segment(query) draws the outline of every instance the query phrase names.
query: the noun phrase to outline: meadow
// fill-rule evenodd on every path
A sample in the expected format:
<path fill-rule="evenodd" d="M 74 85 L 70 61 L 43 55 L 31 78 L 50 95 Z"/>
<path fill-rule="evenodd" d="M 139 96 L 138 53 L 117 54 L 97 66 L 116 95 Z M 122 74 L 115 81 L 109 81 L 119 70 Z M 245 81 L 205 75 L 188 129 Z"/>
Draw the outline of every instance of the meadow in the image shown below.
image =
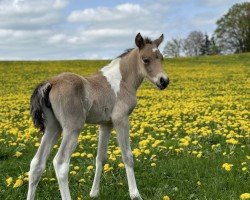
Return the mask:
<path fill-rule="evenodd" d="M 236 55 L 171 59 L 165 59 L 164 66 L 170 78 L 170 85 L 165 91 L 160 91 L 145 80 L 138 92 L 138 104 L 130 118 L 131 124 L 130 136 L 135 162 L 135 171 L 138 187 L 144 200 L 227 200 L 250 199 L 250 125 L 249 121 L 250 113 L 250 54 L 240 54 Z M 80 61 L 44 61 L 0 62 L 0 189 L 0 200 L 25 199 L 27 193 L 29 164 L 37 149 L 42 135 L 34 127 L 29 116 L 29 101 L 32 91 L 38 83 L 58 73 L 68 71 L 83 75 L 92 74 L 110 61 Z M 86 124 L 79 138 L 79 145 L 72 156 L 69 180 L 72 198 L 76 200 L 89 199 L 89 194 L 94 176 L 94 166 L 97 147 L 97 126 Z M 116 140 L 116 133 L 113 131 L 109 146 L 108 155 L 109 159 L 104 167 L 101 183 L 100 200 L 124 200 L 129 199 L 129 195 L 124 166 L 121 159 L 121 153 Z M 53 149 L 37 190 L 36 199 L 56 200 L 61 199 L 52 163 L 53 158 L 59 146 L 59 141 Z"/>

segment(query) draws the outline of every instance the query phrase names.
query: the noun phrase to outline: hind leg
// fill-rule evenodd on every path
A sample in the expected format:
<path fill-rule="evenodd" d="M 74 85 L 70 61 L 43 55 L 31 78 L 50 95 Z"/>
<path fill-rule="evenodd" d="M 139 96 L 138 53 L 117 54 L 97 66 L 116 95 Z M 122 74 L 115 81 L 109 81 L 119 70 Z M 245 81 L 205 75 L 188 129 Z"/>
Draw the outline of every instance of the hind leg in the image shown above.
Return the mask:
<path fill-rule="evenodd" d="M 51 111 L 47 111 L 46 114 L 47 121 L 46 125 L 45 132 L 42 138 L 41 143 L 34 157 L 31 162 L 30 166 L 29 177 L 29 187 L 28 191 L 27 200 L 33 200 L 35 196 L 35 192 L 39 181 L 42 174 L 45 168 L 47 159 L 52 148 L 54 144 L 55 144 L 59 137 L 61 132 L 61 128 L 58 122 L 55 118 Z"/>
<path fill-rule="evenodd" d="M 80 128 L 75 130 L 63 130 L 63 137 L 62 142 L 58 151 L 54 159 L 53 158 L 53 163 L 58 181 L 59 185 L 60 192 L 61 194 L 62 200 L 70 200 L 71 198 L 68 183 L 68 179 L 69 165 L 71 156 L 77 145 L 78 137 L 80 132 Z"/>

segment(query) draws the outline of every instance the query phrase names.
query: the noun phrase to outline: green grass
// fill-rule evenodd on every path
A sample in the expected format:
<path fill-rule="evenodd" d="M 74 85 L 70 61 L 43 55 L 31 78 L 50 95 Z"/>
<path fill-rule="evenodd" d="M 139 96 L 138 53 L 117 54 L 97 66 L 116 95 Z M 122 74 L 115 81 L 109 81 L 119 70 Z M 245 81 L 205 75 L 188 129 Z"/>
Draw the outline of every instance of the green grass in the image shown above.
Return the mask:
<path fill-rule="evenodd" d="M 144 200 L 158 200 L 167 195 L 173 200 L 238 200 L 242 193 L 250 192 L 250 161 L 246 156 L 250 156 L 249 117 L 250 104 L 249 97 L 250 53 L 224 56 L 211 56 L 191 58 L 166 59 L 163 64 L 170 77 L 171 83 L 169 88 L 162 92 L 157 90 L 149 83 L 145 81 L 138 92 L 138 105 L 131 117 L 131 148 L 150 149 L 150 154 L 141 153 L 135 160 L 135 171 L 138 187 Z M 110 61 L 78 61 L 46 61 L 0 62 L 0 155 L 0 200 L 26 199 L 28 182 L 24 181 L 21 187 L 13 188 L 13 183 L 8 187 L 5 180 L 9 177 L 13 177 L 14 181 L 21 175 L 28 171 L 30 162 L 36 151 L 35 143 L 40 142 L 41 134 L 33 128 L 29 115 L 29 98 L 36 84 L 58 73 L 68 71 L 83 75 L 92 74 Z M 100 194 L 100 199 L 107 200 L 122 200 L 129 199 L 125 170 L 116 166 L 122 161 L 119 154 L 114 161 L 110 160 L 106 161 L 115 169 L 102 174 Z M 94 175 L 93 171 L 87 172 L 86 167 L 95 163 L 94 158 L 76 157 L 70 162 L 75 166 L 81 166 L 76 175 L 70 175 L 70 187 L 72 199 L 76 199 L 81 196 L 85 199 L 89 199 L 89 194 Z M 92 153 L 95 158 L 97 141 L 96 137 L 97 127 L 88 125 L 83 129 L 76 152 Z M 35 199 L 43 199 L 54 200 L 61 199 L 57 181 L 43 181 L 39 183 Z M 52 160 L 58 148 L 54 148 L 49 158 L 43 178 L 55 178 Z M 154 140 L 150 140 L 149 144 L 142 148 L 137 144 L 141 141 L 146 139 L 151 136 L 156 140 L 161 140 L 162 144 L 152 147 Z M 112 153 L 117 146 L 116 135 L 112 134 L 109 149 Z M 188 146 L 181 146 L 180 139 L 188 135 L 191 139 Z M 227 171 L 222 168 L 222 164 L 227 162 L 234 165 L 231 171 Z M 232 145 L 225 141 L 231 137 L 237 140 L 238 144 Z M 192 151 L 202 152 L 202 157 L 198 159 Z M 14 156 L 17 150 L 23 154 L 18 158 Z M 86 179 L 84 184 L 77 183 L 80 178 Z M 213 150 L 212 145 L 220 144 L 218 148 Z M 180 153 L 176 153 L 175 149 L 183 148 Z M 151 163 L 156 163 L 156 167 L 151 167 Z M 245 165 L 247 170 L 241 171 Z M 198 144 L 191 143 L 196 140 Z M 84 138 L 88 134 L 90 138 Z M 199 180 L 201 185 L 196 184 Z M 26 137 L 27 132 L 31 134 Z M 147 122 L 146 126 L 143 122 Z"/>

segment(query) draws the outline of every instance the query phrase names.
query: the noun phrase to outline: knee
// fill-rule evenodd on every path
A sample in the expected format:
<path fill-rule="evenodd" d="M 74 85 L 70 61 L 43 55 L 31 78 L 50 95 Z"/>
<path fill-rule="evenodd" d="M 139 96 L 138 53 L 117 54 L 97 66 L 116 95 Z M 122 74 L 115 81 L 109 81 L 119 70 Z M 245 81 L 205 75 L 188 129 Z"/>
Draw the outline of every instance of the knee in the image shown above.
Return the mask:
<path fill-rule="evenodd" d="M 45 164 L 43 164 L 39 163 L 39 160 L 35 158 L 33 158 L 30 164 L 29 179 L 29 184 L 34 186 L 37 185 L 40 179 L 41 175 L 43 172 L 45 168 Z"/>
<path fill-rule="evenodd" d="M 55 169 L 58 179 L 63 180 L 61 179 L 66 179 L 68 175 L 69 169 L 69 163 L 63 162 L 59 160 L 55 157 L 53 160 L 53 165 Z"/>
<path fill-rule="evenodd" d="M 36 174 L 41 174 L 45 169 L 45 164 L 41 163 L 37 158 L 33 158 L 30 164 L 30 173 L 31 175 Z"/>

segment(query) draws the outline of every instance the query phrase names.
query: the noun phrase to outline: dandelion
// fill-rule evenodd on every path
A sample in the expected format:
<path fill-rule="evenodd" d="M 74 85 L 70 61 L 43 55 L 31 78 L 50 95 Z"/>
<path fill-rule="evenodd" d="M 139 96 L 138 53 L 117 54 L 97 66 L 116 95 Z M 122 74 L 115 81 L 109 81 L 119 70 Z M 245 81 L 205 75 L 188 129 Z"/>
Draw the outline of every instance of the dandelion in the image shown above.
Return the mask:
<path fill-rule="evenodd" d="M 72 157 L 80 157 L 81 154 L 78 152 L 74 153 L 73 152 Z"/>
<path fill-rule="evenodd" d="M 113 167 L 109 167 L 111 166 L 109 164 L 105 164 L 104 167 L 104 172 L 107 172 L 113 169 Z"/>
<path fill-rule="evenodd" d="M 87 170 L 90 170 L 88 171 L 93 170 L 94 167 L 91 165 L 87 167 Z"/>
<path fill-rule="evenodd" d="M 201 158 L 202 157 L 202 153 L 201 152 L 197 154 L 197 158 Z"/>
<path fill-rule="evenodd" d="M 233 138 L 229 138 L 231 139 L 226 140 L 226 143 L 235 145 L 239 143 L 238 141 Z"/>
<path fill-rule="evenodd" d="M 119 163 L 118 166 L 120 168 L 124 168 L 124 164 L 123 163 Z"/>
<path fill-rule="evenodd" d="M 93 158 L 93 154 L 87 154 L 87 158 Z"/>
<path fill-rule="evenodd" d="M 6 179 L 7 186 L 10 186 L 13 181 L 13 179 L 14 178 L 10 177 Z"/>
<path fill-rule="evenodd" d="M 14 188 L 15 188 L 19 187 L 23 185 L 23 180 L 19 179 L 17 179 L 13 187 Z"/>
<path fill-rule="evenodd" d="M 18 151 L 17 151 L 14 156 L 18 158 L 19 157 L 23 154 L 22 153 Z"/>
<path fill-rule="evenodd" d="M 170 200 L 170 197 L 166 195 L 163 197 L 163 200 Z"/>
<path fill-rule="evenodd" d="M 222 165 L 222 169 L 223 168 L 227 171 L 231 171 L 231 170 L 233 166 L 233 164 L 225 163 Z"/>
<path fill-rule="evenodd" d="M 84 180 L 83 178 L 78 181 L 80 183 L 84 183 L 85 182 L 85 178 Z"/>
<path fill-rule="evenodd" d="M 247 171 L 247 167 L 243 167 L 242 170 L 243 172 Z"/>
<path fill-rule="evenodd" d="M 156 163 L 151 163 L 151 166 L 154 167 L 156 166 Z"/>
<path fill-rule="evenodd" d="M 140 149 L 137 148 L 132 151 L 132 152 L 135 157 L 137 157 L 142 154 L 141 153 Z"/>
<path fill-rule="evenodd" d="M 40 145 L 39 141 L 38 143 L 37 141 L 35 144 L 35 147 L 39 147 Z"/>
<path fill-rule="evenodd" d="M 150 150 L 147 149 L 143 152 L 146 154 L 150 154 Z"/>
<path fill-rule="evenodd" d="M 250 199 L 250 193 L 244 193 L 240 195 L 240 199 L 242 200 L 245 200 Z"/>
<path fill-rule="evenodd" d="M 72 175 L 76 175 L 76 171 L 72 170 L 74 171 L 70 171 L 71 176 Z"/>

